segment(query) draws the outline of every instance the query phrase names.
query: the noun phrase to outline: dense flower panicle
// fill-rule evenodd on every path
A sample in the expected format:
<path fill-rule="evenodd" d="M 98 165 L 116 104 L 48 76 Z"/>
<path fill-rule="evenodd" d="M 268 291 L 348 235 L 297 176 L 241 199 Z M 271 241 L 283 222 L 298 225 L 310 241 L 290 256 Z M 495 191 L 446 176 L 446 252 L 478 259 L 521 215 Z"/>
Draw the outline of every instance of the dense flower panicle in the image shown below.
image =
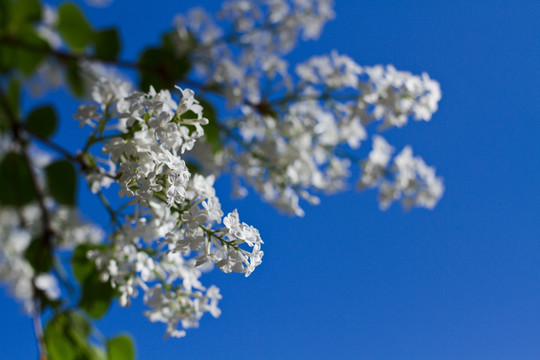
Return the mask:
<path fill-rule="evenodd" d="M 178 104 L 167 91 L 156 92 L 153 88 L 147 93 L 134 92 L 125 97 L 119 97 L 117 93 L 105 92 L 111 96 L 94 96 L 98 108 L 87 114 L 93 118 L 108 119 L 118 118 L 117 136 L 111 136 L 102 149 L 113 165 L 106 169 L 98 166 L 86 176 L 90 182 L 99 174 L 107 174 L 120 185 L 119 197 L 131 197 L 135 212 L 126 216 L 110 237 L 111 248 L 91 250 L 89 257 L 94 259 L 104 281 L 108 281 L 120 294 L 120 305 L 130 305 L 130 299 L 143 292 L 145 303 L 152 309 L 145 313 L 150 320 L 167 323 L 167 336 L 179 337 L 185 334 L 184 329 L 196 327 L 201 316 L 207 311 L 216 317 L 220 314 L 216 304 L 221 297 L 216 287 L 205 288 L 200 282 L 201 269 L 214 264 L 225 272 L 235 271 L 249 276 L 260 263 L 263 255 L 261 248 L 262 241 L 257 230 L 240 221 L 236 210 L 225 217 L 213 186 L 215 177 L 191 173 L 183 156 L 188 155 L 197 140 L 204 135 L 204 127 L 209 121 L 203 117 L 203 108 L 195 98 L 192 90 L 178 88 L 182 96 Z M 84 119 L 85 111 L 78 111 L 77 119 L 86 123 L 91 119 Z M 99 184 L 91 183 L 92 190 L 101 191 Z M 102 81 L 95 84 L 102 88 Z"/>
<path fill-rule="evenodd" d="M 294 74 L 289 73 L 288 64 L 284 57 L 300 38 L 304 40 L 318 37 L 323 24 L 334 17 L 331 1 L 303 1 L 272 0 L 256 2 L 238 0 L 225 3 L 217 21 L 200 9 L 176 18 L 179 52 L 189 36 L 197 40 L 190 54 L 201 78 L 208 83 L 218 85 L 229 106 L 239 114 L 226 123 L 232 141 L 217 156 L 225 160 L 225 166 L 216 167 L 213 161 L 204 161 L 212 171 L 230 171 L 235 175 L 239 193 L 245 193 L 242 183 L 250 185 L 266 200 L 285 212 L 302 216 L 301 200 L 318 204 L 317 192 L 331 193 L 346 188 L 352 165 L 362 166 L 363 161 L 345 150 L 357 149 L 366 138 L 373 122 L 379 122 L 378 131 L 405 125 L 409 118 L 429 121 L 441 97 L 439 84 L 426 74 L 416 76 L 389 66 L 362 67 L 349 57 L 334 51 L 330 55 L 315 56 L 296 66 Z M 418 202 L 417 205 L 429 207 L 427 202 Z"/>
<path fill-rule="evenodd" d="M 227 1 L 218 16 L 231 22 L 235 31 L 242 36 L 242 40 L 251 44 L 256 44 L 256 40 L 263 40 L 263 42 L 258 42 L 258 46 L 273 51 L 277 50 L 284 52 L 290 51 L 296 43 L 297 39 L 301 36 L 303 40 L 318 38 L 325 23 L 335 17 L 332 0 L 319 0 L 315 1 L 295 0 L 291 1 L 283 0 L 250 1 L 242 0 Z"/>
<path fill-rule="evenodd" d="M 153 197 L 155 192 L 159 192 L 165 189 L 165 194 L 169 207 L 176 203 L 183 203 L 186 185 L 190 177 L 185 161 L 177 155 L 193 148 L 195 140 L 205 134 L 201 126 L 207 124 L 207 120 L 202 117 L 202 108 L 193 97 L 193 92 L 188 89 L 182 91 L 183 97 L 178 106 L 171 98 L 169 93 L 165 91 L 157 93 L 152 89 L 149 94 L 135 93 L 125 99 L 119 100 L 118 108 L 121 112 L 117 115 L 126 122 L 120 124 L 120 129 L 130 135 L 129 139 L 114 136 L 103 148 L 103 152 L 110 155 L 112 161 L 120 167 L 119 183 L 121 187 L 120 196 L 135 197 L 135 201 L 145 204 Z M 181 117 L 190 110 L 197 118 L 185 118 Z"/>
<path fill-rule="evenodd" d="M 175 20 L 178 35 L 176 46 L 179 52 L 185 51 L 185 44 L 189 42 L 190 36 L 195 36 L 198 45 L 192 51 L 192 57 L 198 73 L 210 82 L 226 87 L 225 93 L 229 105 L 242 105 L 245 99 L 257 104 L 262 98 L 261 92 L 265 84 L 264 77 L 268 75 L 272 79 L 279 81 L 284 85 L 290 84 L 290 77 L 287 71 L 287 62 L 281 57 L 293 49 L 300 37 L 305 40 L 317 38 L 326 22 L 334 17 L 332 2 L 328 0 L 306 1 L 293 1 L 277 0 L 255 1 L 236 0 L 226 2 L 217 18 L 230 23 L 223 28 L 200 8 L 189 11 L 186 16 L 178 15 Z M 225 38 L 222 34 L 228 34 Z"/>
<path fill-rule="evenodd" d="M 232 171 L 260 192 L 264 198 L 286 212 L 298 215 L 303 215 L 298 199 L 318 202 L 312 191 L 334 192 L 346 187 L 351 159 L 339 151 L 345 148 L 357 149 L 368 134 L 367 125 L 376 120 L 383 120 L 382 128 L 388 127 L 392 119 L 397 120 L 392 125 L 401 127 L 410 115 L 416 114 L 418 119 L 429 120 L 440 96 L 437 83 L 431 80 L 425 75 L 420 78 L 404 72 L 397 72 L 390 66 L 386 74 L 381 66 L 377 71 L 359 66 L 351 59 L 333 52 L 330 56 L 315 57 L 296 67 L 300 78 L 298 101 L 291 102 L 284 113 L 266 114 L 254 107 L 244 105 L 242 109 L 244 116 L 231 122 L 231 127 L 237 128 L 242 138 L 241 146 L 233 147 L 232 153 L 236 155 Z M 418 206 L 433 207 L 427 202 L 416 202 Z M 368 83 L 362 82 L 363 76 L 368 76 Z M 382 138 L 378 135 L 376 143 L 381 144 Z M 436 203 L 440 196 L 435 196 L 431 199 Z M 412 99 L 405 104 L 403 99 Z"/>
<path fill-rule="evenodd" d="M 349 87 L 355 89 L 359 86 L 359 75 L 363 74 L 363 69 L 354 60 L 349 57 L 344 55 L 340 55 L 334 50 L 330 56 L 315 56 L 296 67 L 296 72 L 302 82 L 314 85 L 322 85 L 327 87 L 336 89 Z"/>
<path fill-rule="evenodd" d="M 372 187 L 379 187 L 380 209 L 387 209 L 395 200 L 401 200 L 404 208 L 409 209 L 414 206 L 425 207 L 430 209 L 434 207 L 443 194 L 444 186 L 440 177 L 436 177 L 434 168 L 427 166 L 420 157 L 413 157 L 411 146 L 405 147 L 394 159 L 393 165 L 389 165 L 394 150 L 380 135 L 373 138 L 373 147 L 366 161 L 363 165 L 362 174 L 358 184 L 359 188 Z"/>
<path fill-rule="evenodd" d="M 362 170 L 362 175 L 358 185 L 360 188 L 373 187 L 384 177 L 387 170 L 388 163 L 390 162 L 394 149 L 391 145 L 389 145 L 383 137 L 376 135 L 373 138 L 373 147 L 369 154 L 367 159 L 363 165 Z"/>
<path fill-rule="evenodd" d="M 237 158 L 233 169 L 234 173 L 243 178 L 260 192 L 266 200 L 273 203 L 286 212 L 301 215 L 304 213 L 298 204 L 300 198 L 317 203 L 317 198 L 309 194 L 308 189 L 315 189 L 330 193 L 342 189 L 345 185 L 350 161 L 339 157 L 332 153 L 332 149 L 340 143 L 349 141 L 342 130 L 351 126 L 343 121 L 344 128 L 334 121 L 334 114 L 324 108 L 315 100 L 306 100 L 292 105 L 280 124 L 270 117 L 263 116 L 246 106 L 244 110 L 250 114 L 234 124 L 240 128 L 245 148 L 238 148 L 236 152 Z M 363 138 L 365 134 L 359 122 L 360 132 L 351 135 Z"/>
<path fill-rule="evenodd" d="M 378 66 L 364 68 L 369 80 L 365 85 L 361 86 L 362 94 L 359 104 L 362 110 L 370 107 L 374 107 L 366 120 L 383 119 L 382 129 L 390 127 L 401 127 L 405 125 L 409 117 L 413 116 L 415 120 L 422 120 L 429 121 L 432 115 L 437 109 L 441 94 L 439 83 L 433 80 L 424 72 L 421 77 L 415 76 L 408 72 L 398 71 L 391 65 L 385 67 Z"/>
<path fill-rule="evenodd" d="M 388 183 L 389 190 L 382 191 L 381 198 L 382 198 L 381 205 L 384 209 L 389 206 L 392 201 L 386 200 L 391 197 L 385 194 L 389 193 L 392 194 L 394 199 L 400 199 L 406 209 L 415 206 L 425 207 L 430 209 L 434 207 L 444 192 L 444 188 L 441 178 L 435 176 L 435 169 L 426 165 L 422 158 L 418 157 L 413 157 L 411 147 L 407 146 L 402 151 L 394 160 L 394 164 L 393 169 L 395 173 L 395 177 L 394 184 Z"/>

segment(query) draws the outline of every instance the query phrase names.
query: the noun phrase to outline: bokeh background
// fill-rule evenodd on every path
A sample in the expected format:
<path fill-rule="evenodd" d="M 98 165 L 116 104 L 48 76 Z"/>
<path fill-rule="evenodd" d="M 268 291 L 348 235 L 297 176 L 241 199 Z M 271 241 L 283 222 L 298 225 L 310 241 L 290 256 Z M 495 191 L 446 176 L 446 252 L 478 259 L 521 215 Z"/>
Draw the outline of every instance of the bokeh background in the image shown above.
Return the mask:
<path fill-rule="evenodd" d="M 230 199 L 230 180 L 223 176 L 217 186 L 224 211 L 238 208 L 242 220 L 259 228 L 265 242 L 263 264 L 248 278 L 214 271 L 202 277 L 204 284 L 217 284 L 223 294 L 221 318 L 203 317 L 200 328 L 188 331 L 187 338 L 163 340 L 164 324 L 150 324 L 142 314 L 142 301 L 136 301 L 129 310 L 114 306 L 98 326 L 106 336 L 130 331 L 136 339 L 138 359 L 540 359 L 540 100 L 540 1 L 354 1 L 336 0 L 336 19 L 329 23 L 319 41 L 303 43 L 288 57 L 292 65 L 312 55 L 321 55 L 335 49 L 354 58 L 361 65 L 388 64 L 418 74 L 424 71 L 440 82 L 443 94 L 439 109 L 430 123 L 411 123 L 404 128 L 387 131 L 384 136 L 399 150 L 407 143 L 445 178 L 446 193 L 434 211 L 416 209 L 406 213 L 397 205 L 384 212 L 379 211 L 375 193 L 349 191 L 322 199 L 320 206 L 307 206 L 305 218 L 291 218 L 280 214 L 253 194 L 241 201 Z M 203 6 L 212 12 L 220 7 L 218 1 L 167 1 L 115 0 L 108 8 L 94 8 L 80 2 L 95 27 L 119 24 L 124 42 L 123 58 L 133 59 L 144 46 L 157 43 L 159 34 L 170 27 L 174 15 L 194 6 Z M 20 307 L 3 290 L 0 299 L 0 359 L 37 359 L 37 350 L 30 318 L 23 316 Z M 70 117 L 78 105 L 61 90 L 38 101 L 52 100 L 62 105 L 62 129 L 55 138 L 76 148 L 78 126 Z M 79 198 L 85 216 L 106 224 L 106 213 L 81 185 Z M 361 150 L 366 154 L 371 146 L 367 141 Z M 27 107 L 37 100 L 26 99 Z"/>

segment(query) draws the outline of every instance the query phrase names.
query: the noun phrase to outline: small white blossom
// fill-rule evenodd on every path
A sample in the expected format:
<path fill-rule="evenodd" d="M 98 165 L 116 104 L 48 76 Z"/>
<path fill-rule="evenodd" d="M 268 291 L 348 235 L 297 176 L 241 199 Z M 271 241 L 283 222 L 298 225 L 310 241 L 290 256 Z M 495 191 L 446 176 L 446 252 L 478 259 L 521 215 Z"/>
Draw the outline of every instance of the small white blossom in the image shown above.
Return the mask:
<path fill-rule="evenodd" d="M 50 274 L 40 274 L 35 277 L 34 281 L 35 287 L 44 292 L 47 297 L 52 300 L 58 299 L 60 295 L 60 290 L 56 278 Z"/>

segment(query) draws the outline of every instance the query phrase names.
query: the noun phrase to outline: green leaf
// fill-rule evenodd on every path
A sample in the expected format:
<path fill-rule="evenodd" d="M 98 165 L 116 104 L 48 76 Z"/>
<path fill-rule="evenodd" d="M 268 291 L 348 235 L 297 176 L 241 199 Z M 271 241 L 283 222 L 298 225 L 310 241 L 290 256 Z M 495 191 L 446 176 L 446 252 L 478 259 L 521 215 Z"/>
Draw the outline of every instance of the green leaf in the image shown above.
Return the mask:
<path fill-rule="evenodd" d="M 170 76 L 167 75 L 167 61 L 168 63 L 167 55 L 164 51 L 158 48 L 148 48 L 140 55 L 139 62 L 141 66 L 141 71 L 140 86 L 143 91 L 148 91 L 151 85 L 158 90 L 163 89 L 168 89 L 174 87 L 175 83 L 174 79 Z"/>
<path fill-rule="evenodd" d="M 0 164 L 0 203 L 7 205 L 22 206 L 27 204 L 37 198 L 33 183 L 32 175 L 23 155 L 11 152 L 5 155 Z"/>
<path fill-rule="evenodd" d="M 77 174 L 75 168 L 72 163 L 66 160 L 59 160 L 52 163 L 45 168 L 47 179 L 48 188 L 51 196 L 62 205 L 74 206 L 76 201 Z"/>
<path fill-rule="evenodd" d="M 101 282 L 99 272 L 96 267 L 94 260 L 87 258 L 88 251 L 106 247 L 103 245 L 98 246 L 86 245 L 80 245 L 74 251 L 72 259 L 72 266 L 74 275 L 81 285 L 82 290 L 79 305 L 83 309 L 93 318 L 100 318 L 106 313 L 115 294 L 109 282 Z"/>
<path fill-rule="evenodd" d="M 13 38 L 13 42 L 21 44 L 21 46 L 0 46 L 0 72 L 6 73 L 15 69 L 19 69 L 26 75 L 31 75 L 45 59 L 50 48 L 49 44 L 37 34 L 34 26 L 30 23 L 26 23 L 24 26 L 20 26 L 16 33 L 8 35 Z"/>
<path fill-rule="evenodd" d="M 19 0 L 12 3 L 12 14 L 13 18 L 24 21 L 29 22 L 33 22 L 37 21 L 41 19 L 41 5 L 39 0 Z"/>
<path fill-rule="evenodd" d="M 73 63 L 67 66 L 67 81 L 69 85 L 70 89 L 75 96 L 80 97 L 84 95 L 85 91 L 84 84 L 80 69 L 76 63 Z"/>
<path fill-rule="evenodd" d="M 26 123 L 26 129 L 32 133 L 41 137 L 47 138 L 54 134 L 55 130 L 56 130 L 57 120 L 56 112 L 52 106 L 43 106 L 36 108 L 28 115 Z"/>
<path fill-rule="evenodd" d="M 206 141 L 212 146 L 212 151 L 215 153 L 223 148 L 223 144 L 220 137 L 220 133 L 219 124 L 217 118 L 217 113 L 215 109 L 211 103 L 203 99 L 199 99 L 199 103 L 203 108 L 203 116 L 209 120 L 209 123 L 203 127 Z"/>
<path fill-rule="evenodd" d="M 199 174 L 201 173 L 201 169 L 200 165 L 192 161 L 187 160 L 186 162 L 186 166 L 191 174 Z"/>
<path fill-rule="evenodd" d="M 179 34 L 176 30 L 172 30 L 162 35 L 162 41 L 163 47 L 169 51 L 172 50 L 177 58 L 189 55 L 193 49 L 197 46 L 197 42 L 196 37 L 193 33 L 189 32 L 186 33 L 181 36 Z"/>
<path fill-rule="evenodd" d="M 74 251 L 71 260 L 72 267 L 74 276 L 80 282 L 78 283 L 84 284 L 91 276 L 96 271 L 95 262 L 87 257 L 87 253 L 96 247 L 87 244 L 83 244 L 78 246 Z"/>
<path fill-rule="evenodd" d="M 107 340 L 107 360 L 131 360 L 135 359 L 135 352 L 134 347 L 132 341 L 130 337 L 126 335 L 121 335 L 114 338 Z"/>
<path fill-rule="evenodd" d="M 110 306 L 111 302 L 115 295 L 115 291 L 111 286 L 109 282 L 103 282 L 100 280 L 98 271 L 95 271 L 90 278 L 89 277 L 82 286 L 82 291 L 79 306 L 87 312 L 92 318 L 99 319 L 107 312 Z"/>
<path fill-rule="evenodd" d="M 17 35 L 18 40 L 36 51 L 32 51 L 22 48 L 18 48 L 13 51 L 14 61 L 13 65 L 20 69 L 26 76 L 32 74 L 45 59 L 50 48 L 49 44 L 37 34 L 33 26 L 26 26 L 21 29 Z"/>
<path fill-rule="evenodd" d="M 45 328 L 44 333 L 44 337 L 47 350 L 49 356 L 49 360 L 67 360 L 98 359 L 93 350 L 93 346 L 89 343 L 88 338 L 91 332 L 91 324 L 80 314 L 69 310 L 62 313 L 57 313 L 54 317 L 50 319 Z"/>
<path fill-rule="evenodd" d="M 171 33 L 167 33 L 162 36 L 162 48 L 167 55 L 168 63 L 169 70 L 175 79 L 175 83 L 177 83 L 185 78 L 191 69 L 191 64 L 189 56 L 190 54 L 190 46 L 193 46 L 193 44 L 188 43 L 186 48 L 181 52 L 178 51 L 177 40 L 177 35 L 176 31 Z"/>
<path fill-rule="evenodd" d="M 85 47 L 93 42 L 95 37 L 95 33 L 92 27 L 85 17 L 83 13 L 75 4 L 68 2 L 61 5 L 58 10 L 58 31 L 67 43 L 75 50 L 83 50 Z"/>
<path fill-rule="evenodd" d="M 92 329 L 91 325 L 86 318 L 79 313 L 73 311 L 69 311 L 65 314 L 68 318 L 69 325 L 74 332 L 84 339 L 88 338 L 91 333 Z"/>
<path fill-rule="evenodd" d="M 7 46 L 2 46 L 4 47 L 0 47 L 0 73 L 5 74 L 9 72 L 12 69 L 13 65 L 13 54 L 9 51 Z"/>
<path fill-rule="evenodd" d="M 184 79 L 191 69 L 191 61 L 190 63 L 188 56 L 184 56 L 179 58 L 174 59 L 174 62 L 171 61 L 171 66 L 173 70 L 174 77 L 176 78 L 176 82 L 180 82 L 179 81 Z"/>
<path fill-rule="evenodd" d="M 173 88 L 175 84 L 186 78 L 187 75 L 191 69 L 191 63 L 189 57 L 189 52 L 185 52 L 179 53 L 173 43 L 172 33 L 163 35 L 161 47 L 157 48 L 148 48 L 140 55 L 139 60 L 141 72 L 140 85 L 143 91 L 147 91 L 151 85 L 157 90 Z"/>
<path fill-rule="evenodd" d="M 24 256 L 32 266 L 36 273 L 46 273 L 52 268 L 53 264 L 53 259 L 50 252 L 46 249 L 43 248 L 43 239 L 40 237 L 33 239 L 25 251 Z"/>
<path fill-rule="evenodd" d="M 44 331 L 44 338 L 47 350 L 49 356 L 49 360 L 75 360 L 77 355 L 80 351 L 69 335 L 68 331 L 68 324 L 65 315 L 59 314 L 51 319 L 47 324 Z"/>
<path fill-rule="evenodd" d="M 96 55 L 100 58 L 106 60 L 114 60 L 118 55 L 120 51 L 121 46 L 120 37 L 117 29 L 114 28 L 102 30 L 97 32 L 95 38 L 95 45 Z"/>
<path fill-rule="evenodd" d="M 9 25 L 9 21 L 12 19 L 11 14 L 12 8 L 11 10 L 12 5 L 11 1 L 0 1 L 0 34 L 4 32 L 8 26 Z"/>
<path fill-rule="evenodd" d="M 1 2 L 5 2 L 7 6 L 8 15 L 6 16 L 7 24 L 6 24 L 10 32 L 14 33 L 18 31 L 22 26 L 26 26 L 40 20 L 41 16 L 41 5 L 39 0 L 19 0 L 14 2 L 5 0 Z"/>

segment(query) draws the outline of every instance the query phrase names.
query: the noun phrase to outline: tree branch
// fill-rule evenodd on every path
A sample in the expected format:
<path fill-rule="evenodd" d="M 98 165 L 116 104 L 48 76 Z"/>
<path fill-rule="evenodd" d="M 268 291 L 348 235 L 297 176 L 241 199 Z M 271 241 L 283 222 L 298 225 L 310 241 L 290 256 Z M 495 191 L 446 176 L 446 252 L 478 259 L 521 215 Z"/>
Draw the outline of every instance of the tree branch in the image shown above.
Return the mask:
<path fill-rule="evenodd" d="M 19 144 L 24 161 L 29 172 L 33 188 L 37 198 L 38 205 L 40 209 L 42 222 L 42 237 L 40 243 L 40 247 L 52 256 L 54 248 L 52 241 L 54 233 L 51 227 L 50 216 L 45 204 L 45 196 L 41 188 L 38 183 L 37 176 L 32 165 L 27 149 L 27 143 L 21 133 L 21 127 L 14 112 L 12 110 L 8 100 L 4 94 L 3 90 L 0 86 L 0 101 L 10 124 L 14 140 Z M 33 315 L 34 328 L 38 344 L 40 356 L 40 360 L 45 360 L 48 358 L 44 342 L 40 316 L 40 301 L 38 295 L 38 290 L 35 284 L 36 272 L 32 279 L 32 284 L 35 307 Z M 39 269 L 42 257 L 37 257 L 36 264 L 31 264 L 35 269 Z"/>

